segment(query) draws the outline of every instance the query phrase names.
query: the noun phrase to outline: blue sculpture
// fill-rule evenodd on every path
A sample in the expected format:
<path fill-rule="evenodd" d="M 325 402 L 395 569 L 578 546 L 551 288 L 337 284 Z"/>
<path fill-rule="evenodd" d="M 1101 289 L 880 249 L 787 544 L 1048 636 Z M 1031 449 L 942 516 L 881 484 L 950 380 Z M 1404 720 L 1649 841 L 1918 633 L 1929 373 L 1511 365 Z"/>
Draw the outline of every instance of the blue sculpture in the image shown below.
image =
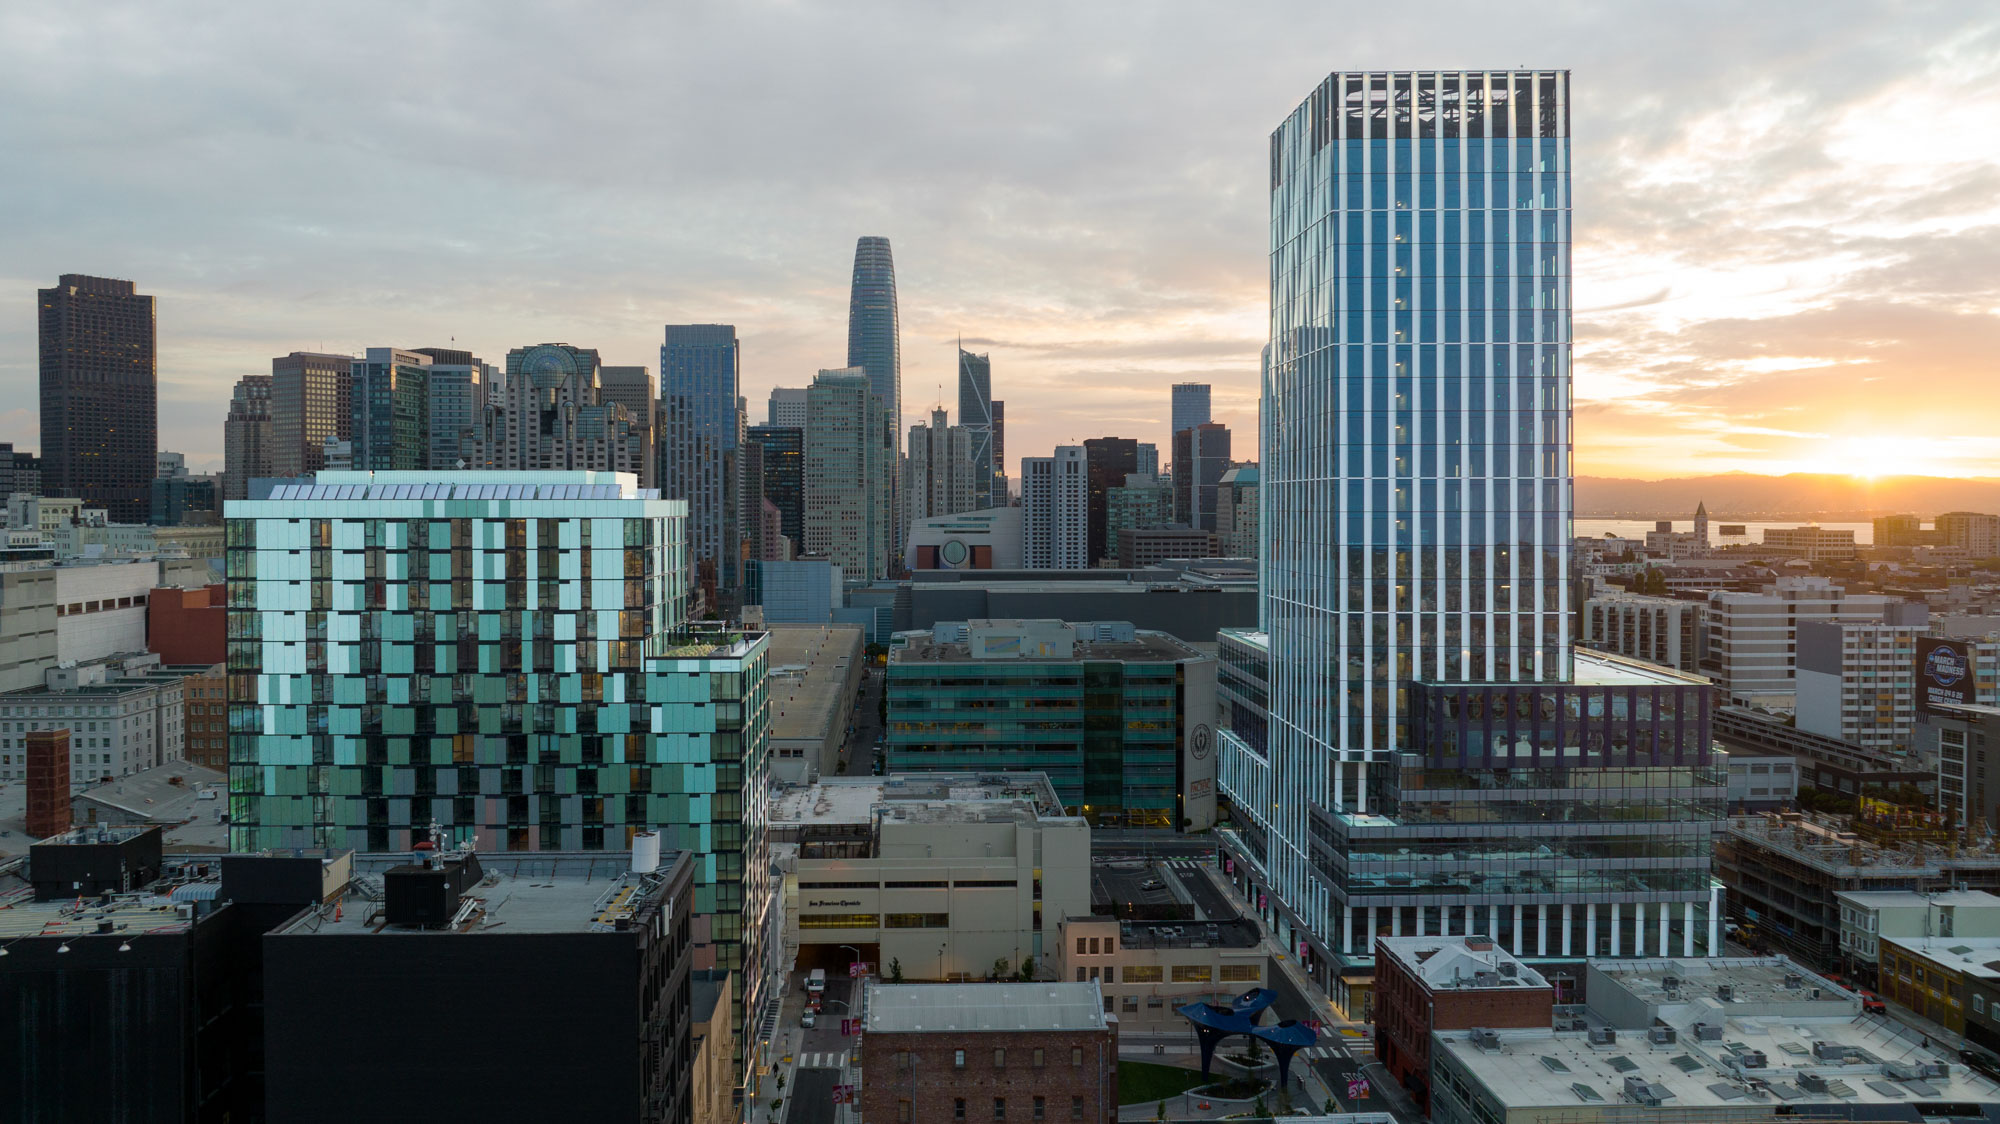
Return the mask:
<path fill-rule="evenodd" d="M 1278 1062 L 1281 1088 L 1288 1084 L 1290 1060 L 1298 1050 L 1312 1045 L 1318 1040 L 1315 1030 L 1294 1020 L 1283 1020 L 1269 1026 L 1259 1025 L 1259 1020 L 1276 1000 L 1275 990 L 1254 988 L 1239 995 L 1229 1006 L 1217 1006 L 1201 1001 L 1178 1008 L 1178 1013 L 1194 1026 L 1201 1052 L 1203 1078 L 1210 1078 L 1214 1050 L 1221 1040 L 1231 1035 L 1239 1034 L 1262 1040 L 1270 1045 Z"/>

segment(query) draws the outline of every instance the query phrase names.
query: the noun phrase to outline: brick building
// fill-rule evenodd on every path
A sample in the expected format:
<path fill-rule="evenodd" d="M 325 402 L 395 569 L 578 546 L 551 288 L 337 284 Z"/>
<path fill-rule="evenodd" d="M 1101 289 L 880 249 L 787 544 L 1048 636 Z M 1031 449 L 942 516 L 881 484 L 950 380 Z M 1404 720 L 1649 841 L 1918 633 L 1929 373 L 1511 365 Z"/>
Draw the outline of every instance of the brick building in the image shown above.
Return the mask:
<path fill-rule="evenodd" d="M 219 664 L 211 672 L 191 675 L 185 679 L 183 690 L 183 755 L 188 762 L 217 770 L 227 770 L 227 714 L 226 677 Z"/>
<path fill-rule="evenodd" d="M 164 587 L 152 589 L 147 601 L 147 641 L 149 650 L 159 654 L 166 664 L 206 665 L 224 663 L 226 658 L 225 635 L 226 589 L 222 583 L 191 589 Z"/>
<path fill-rule="evenodd" d="M 1554 989 L 1546 979 L 1483 935 L 1456 936 L 1377 937 L 1376 945 L 1376 980 L 1374 1002 L 1377 1059 L 1408 1089 L 1426 1114 L 1430 1111 L 1431 1032 L 1480 1028 L 1550 1028 L 1553 1019 Z"/>
<path fill-rule="evenodd" d="M 1116 1124 L 1118 1024 L 1106 1011 L 1098 983 L 869 984 L 861 1065 L 868 1078 L 858 1091 L 862 1119 L 883 1124 L 1024 1124 L 1073 1122 Z"/>
<path fill-rule="evenodd" d="M 66 729 L 33 730 L 26 733 L 26 788 L 25 829 L 31 839 L 40 839 L 62 834 L 70 828 L 71 803 L 70 731 Z"/>

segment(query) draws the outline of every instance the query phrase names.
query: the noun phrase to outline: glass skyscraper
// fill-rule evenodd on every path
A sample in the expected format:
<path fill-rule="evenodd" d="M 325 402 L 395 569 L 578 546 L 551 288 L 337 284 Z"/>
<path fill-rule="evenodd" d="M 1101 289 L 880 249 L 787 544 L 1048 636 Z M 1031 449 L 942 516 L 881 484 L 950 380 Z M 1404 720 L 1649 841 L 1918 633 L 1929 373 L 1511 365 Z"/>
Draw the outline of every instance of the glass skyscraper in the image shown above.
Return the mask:
<path fill-rule="evenodd" d="M 1322 980 L 1371 949 L 1373 933 L 1486 931 L 1527 955 L 1577 955 L 1603 931 L 1616 952 L 1622 907 L 1626 953 L 1642 916 L 1678 954 L 1710 911 L 1706 837 L 1719 795 L 1708 786 L 1707 685 L 1697 680 L 1594 660 L 1579 669 L 1569 647 L 1567 587 L 1571 509 L 1570 143 L 1567 71 L 1334 73 L 1270 136 L 1271 333 L 1262 388 L 1261 629 L 1222 637 L 1224 667 L 1259 670 L 1262 681 L 1226 675 L 1223 787 L 1232 800 L 1247 875 L 1273 900 L 1272 923 L 1303 943 Z M 1622 857 L 1647 857 L 1648 876 L 1613 874 Z M 1357 874 L 1362 850 L 1394 867 Z"/>
<path fill-rule="evenodd" d="M 740 592 L 740 487 L 738 458 L 743 432 L 740 347 L 733 325 L 666 325 L 660 355 L 661 426 L 656 441 L 658 464 L 656 476 L 663 497 L 687 500 L 689 545 L 697 579 L 708 602 L 733 611 Z"/>
<path fill-rule="evenodd" d="M 858 239 L 852 274 L 848 331 L 847 367 L 866 373 L 870 390 L 880 402 L 879 432 L 873 435 L 883 473 L 879 481 L 889 536 L 885 546 L 887 556 L 901 564 L 901 509 L 898 501 L 902 428 L 900 417 L 900 352 L 899 319 L 894 263 L 888 237 L 864 236 Z"/>
<path fill-rule="evenodd" d="M 998 461 L 995 444 L 995 421 L 991 391 L 991 366 L 989 356 L 970 353 L 960 347 L 958 351 L 958 414 L 961 424 L 972 436 L 972 458 L 975 477 L 973 504 L 975 509 L 1006 505 L 1007 499 L 1004 492 L 1004 466 Z"/>

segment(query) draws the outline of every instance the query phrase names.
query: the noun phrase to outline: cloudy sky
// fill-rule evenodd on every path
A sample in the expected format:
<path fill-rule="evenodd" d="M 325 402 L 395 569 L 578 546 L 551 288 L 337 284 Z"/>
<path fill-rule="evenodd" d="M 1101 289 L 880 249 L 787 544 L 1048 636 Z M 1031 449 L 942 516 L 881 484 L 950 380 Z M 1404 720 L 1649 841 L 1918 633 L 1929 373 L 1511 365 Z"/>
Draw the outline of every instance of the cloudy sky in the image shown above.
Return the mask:
<path fill-rule="evenodd" d="M 1 440 L 36 446 L 34 290 L 68 271 L 132 278 L 159 299 L 162 446 L 216 467 L 230 385 L 288 350 L 458 344 L 498 363 L 509 348 L 553 339 L 601 349 L 607 362 L 654 365 L 663 322 L 734 322 L 742 338 L 753 422 L 769 389 L 844 363 L 847 284 L 855 236 L 889 235 L 900 271 L 906 419 L 952 391 L 954 338 L 993 355 L 995 394 L 1008 400 L 1010 460 L 1103 433 L 1166 442 L 1169 383 L 1206 380 L 1243 456 L 1255 446 L 1257 360 L 1267 326 L 1267 134 L 1334 68 L 1571 67 L 1576 161 L 1577 459 L 1579 472 L 1654 477 L 1721 470 L 2000 473 L 2000 5 L 1985 4 L 1719 3 L 1301 4 L 413 3 L 12 5 L 0 9 L 0 285 Z"/>

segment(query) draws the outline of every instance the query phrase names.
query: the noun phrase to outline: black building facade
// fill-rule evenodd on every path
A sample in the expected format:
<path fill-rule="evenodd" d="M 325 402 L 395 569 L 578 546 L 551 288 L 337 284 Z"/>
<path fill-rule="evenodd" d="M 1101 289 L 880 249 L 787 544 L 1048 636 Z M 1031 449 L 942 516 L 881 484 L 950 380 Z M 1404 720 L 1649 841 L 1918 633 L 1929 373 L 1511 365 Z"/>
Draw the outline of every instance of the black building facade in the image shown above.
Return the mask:
<path fill-rule="evenodd" d="M 112 522 L 145 523 L 150 512 L 151 484 L 157 469 L 157 350 L 154 297 L 136 293 L 133 282 L 65 273 L 56 287 L 38 290 L 42 481 L 43 495 L 80 498 L 89 506 L 106 508 Z"/>

